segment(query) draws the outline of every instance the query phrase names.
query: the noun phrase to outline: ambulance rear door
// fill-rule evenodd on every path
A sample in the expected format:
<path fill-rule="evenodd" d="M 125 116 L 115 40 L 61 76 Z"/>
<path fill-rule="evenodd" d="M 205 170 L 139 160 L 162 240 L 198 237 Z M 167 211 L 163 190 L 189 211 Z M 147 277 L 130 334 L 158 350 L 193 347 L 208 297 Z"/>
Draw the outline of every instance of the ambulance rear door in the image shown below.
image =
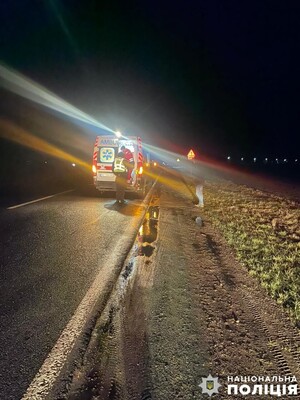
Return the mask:
<path fill-rule="evenodd" d="M 118 151 L 119 146 L 118 139 L 105 137 L 98 137 L 97 150 L 97 173 L 96 178 L 97 182 L 115 182 L 115 176 L 112 170 L 113 164 Z"/>

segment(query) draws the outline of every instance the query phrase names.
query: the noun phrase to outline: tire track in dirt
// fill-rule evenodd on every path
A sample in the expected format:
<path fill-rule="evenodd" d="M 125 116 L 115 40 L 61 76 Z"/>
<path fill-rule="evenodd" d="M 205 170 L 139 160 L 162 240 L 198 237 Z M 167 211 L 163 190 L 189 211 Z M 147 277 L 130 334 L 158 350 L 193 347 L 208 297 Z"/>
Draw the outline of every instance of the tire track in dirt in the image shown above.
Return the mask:
<path fill-rule="evenodd" d="M 207 222 L 193 242 L 183 237 L 187 253 L 196 250 L 197 258 L 194 264 L 200 266 L 191 270 L 192 280 L 199 279 L 201 296 L 198 291 L 194 292 L 195 297 L 206 312 L 208 322 L 209 338 L 212 360 L 211 366 L 217 375 L 237 375 L 241 376 L 256 375 L 295 375 L 299 383 L 299 331 L 292 326 L 291 322 L 277 304 L 260 288 L 255 280 L 249 276 L 247 271 L 236 261 L 233 254 L 222 238 Z M 195 237 L 195 225 L 190 230 L 190 237 Z M 201 269 L 206 271 L 201 273 Z M 252 361 L 256 359 L 258 363 Z"/>
<path fill-rule="evenodd" d="M 149 323 L 151 332 L 150 342 L 151 356 L 150 372 L 154 383 L 153 398 L 159 400 L 178 398 L 187 400 L 201 397 L 201 391 L 198 386 L 201 381 L 201 376 L 207 374 L 206 359 L 207 352 L 206 335 L 202 315 L 195 316 L 194 303 L 191 296 L 191 284 L 187 271 L 187 266 L 190 261 L 185 253 L 181 239 L 180 227 L 178 217 L 178 207 L 183 214 L 185 210 L 180 196 L 176 196 L 176 202 L 168 201 L 168 196 L 164 196 L 161 206 L 161 215 L 160 224 L 161 230 L 156 262 L 159 267 L 156 271 L 154 283 L 154 289 L 151 295 L 151 314 Z"/>

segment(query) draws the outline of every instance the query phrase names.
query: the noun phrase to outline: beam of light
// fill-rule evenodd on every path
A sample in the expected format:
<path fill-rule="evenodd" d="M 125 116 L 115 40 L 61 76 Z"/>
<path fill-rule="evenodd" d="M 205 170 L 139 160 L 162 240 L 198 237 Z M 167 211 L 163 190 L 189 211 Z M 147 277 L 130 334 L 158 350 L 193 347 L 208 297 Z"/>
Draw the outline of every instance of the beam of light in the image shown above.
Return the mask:
<path fill-rule="evenodd" d="M 191 161 L 187 159 L 187 153 L 185 156 L 181 153 L 177 153 L 154 146 L 147 143 L 143 143 L 143 148 L 145 149 L 146 153 L 149 152 L 159 161 L 164 161 L 168 165 L 176 169 L 180 169 L 181 173 L 187 177 L 194 178 L 202 174 L 205 167 L 209 168 L 210 166 L 208 162 L 203 160 L 199 162 L 195 160 Z M 179 158 L 180 162 L 177 161 Z M 215 169 L 216 165 L 213 166 Z"/>
<path fill-rule="evenodd" d="M 22 97 L 44 106 L 49 109 L 54 110 L 73 119 L 96 127 L 111 133 L 115 133 L 113 130 L 101 123 L 91 116 L 70 104 L 40 85 L 17 72 L 0 64 L 0 86 Z"/>
<path fill-rule="evenodd" d="M 91 170 L 90 164 L 76 157 L 71 154 L 64 151 L 42 139 L 33 135 L 17 125 L 11 122 L 6 120 L 0 119 L 0 137 L 14 142 L 21 145 L 29 148 L 33 150 L 41 152 L 60 159 L 74 163 L 85 169 L 89 171 Z"/>
<path fill-rule="evenodd" d="M 177 153 L 151 145 L 147 143 L 143 143 L 143 148 L 144 148 L 146 152 L 150 152 L 152 154 L 160 160 L 162 160 L 171 165 L 173 165 L 177 158 L 181 158 L 184 156 L 181 154 Z"/>
<path fill-rule="evenodd" d="M 199 160 L 194 159 L 193 161 L 187 159 L 187 154 L 177 153 L 170 151 L 148 144 L 143 143 L 143 147 L 144 149 L 154 155 L 160 160 L 162 160 L 172 167 L 180 167 L 181 172 L 187 176 L 196 177 L 200 175 L 204 168 L 207 173 L 207 170 L 215 171 L 216 173 L 223 172 L 236 174 L 241 172 L 235 167 L 209 158 L 204 156 Z M 180 163 L 176 162 L 179 158 Z"/>
<path fill-rule="evenodd" d="M 182 154 L 172 152 L 144 143 L 143 147 L 161 160 L 165 161 L 172 167 L 180 167 L 180 169 L 177 173 L 182 175 L 187 180 L 193 180 L 200 176 L 206 180 L 231 180 L 238 184 L 250 186 L 264 190 L 276 190 L 282 183 L 278 178 L 266 175 L 262 172 L 256 172 L 246 171 L 240 166 L 231 165 L 230 163 L 221 162 L 207 157 L 201 156 L 201 159 L 190 161 Z M 166 178 L 162 178 L 164 184 L 175 190 L 175 182 L 170 181 Z M 176 162 L 177 158 L 180 158 L 181 162 L 179 163 Z M 172 168 L 171 172 L 177 174 Z"/>
<path fill-rule="evenodd" d="M 180 175 L 174 171 L 171 171 L 170 170 L 166 168 L 160 167 L 164 172 L 167 172 L 167 176 L 162 175 L 160 172 L 146 171 L 145 170 L 145 175 L 149 177 L 153 180 L 156 180 L 163 185 L 184 196 L 186 196 L 187 192 L 184 186 L 178 185 L 178 177 L 180 180 Z M 172 172 L 172 173 L 174 177 L 175 178 L 171 177 L 170 172 Z"/>

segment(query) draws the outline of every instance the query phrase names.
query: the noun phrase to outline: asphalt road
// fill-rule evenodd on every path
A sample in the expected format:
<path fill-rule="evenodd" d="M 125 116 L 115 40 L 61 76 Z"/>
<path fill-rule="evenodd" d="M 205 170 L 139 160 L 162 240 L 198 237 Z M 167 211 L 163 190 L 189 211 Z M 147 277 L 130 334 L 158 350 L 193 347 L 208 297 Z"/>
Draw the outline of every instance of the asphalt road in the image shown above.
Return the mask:
<path fill-rule="evenodd" d="M 113 254 L 116 241 L 125 233 L 129 226 L 137 222 L 141 209 L 139 200 L 129 200 L 128 204 L 118 209 L 113 207 L 114 198 L 101 198 L 91 186 L 88 190 L 81 191 L 77 190 L 18 208 L 8 210 L 3 206 L 0 210 L 0 233 L 1 241 L 0 264 L 0 279 L 1 283 L 0 302 L 0 399 L 20 399 L 68 322 L 101 268 L 113 268 L 104 263 Z M 6 205 L 15 205 L 12 198 Z"/>

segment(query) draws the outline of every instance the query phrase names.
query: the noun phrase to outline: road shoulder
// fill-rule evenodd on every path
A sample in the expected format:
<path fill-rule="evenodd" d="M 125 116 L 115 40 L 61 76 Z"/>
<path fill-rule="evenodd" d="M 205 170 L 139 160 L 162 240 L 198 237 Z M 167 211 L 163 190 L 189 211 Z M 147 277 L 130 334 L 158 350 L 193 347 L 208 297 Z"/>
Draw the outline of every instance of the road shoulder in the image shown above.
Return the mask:
<path fill-rule="evenodd" d="M 175 187 L 163 191 L 160 203 L 160 215 L 157 239 L 152 245 L 156 248 L 151 256 L 139 256 L 135 273 L 130 277 L 126 295 L 113 300 L 98 324 L 93 343 L 83 368 L 79 369 L 69 399 L 83 399 L 99 396 L 103 399 L 164 399 L 177 398 L 188 399 L 201 398 L 200 382 L 210 373 L 218 377 L 221 384 L 220 398 L 226 398 L 227 376 L 252 376 L 295 375 L 299 380 L 299 333 L 283 311 L 266 293 L 257 282 L 237 260 L 233 251 L 208 217 L 193 206 L 191 194 L 182 182 L 178 181 Z M 202 217 L 203 225 L 195 223 L 196 216 Z"/>

